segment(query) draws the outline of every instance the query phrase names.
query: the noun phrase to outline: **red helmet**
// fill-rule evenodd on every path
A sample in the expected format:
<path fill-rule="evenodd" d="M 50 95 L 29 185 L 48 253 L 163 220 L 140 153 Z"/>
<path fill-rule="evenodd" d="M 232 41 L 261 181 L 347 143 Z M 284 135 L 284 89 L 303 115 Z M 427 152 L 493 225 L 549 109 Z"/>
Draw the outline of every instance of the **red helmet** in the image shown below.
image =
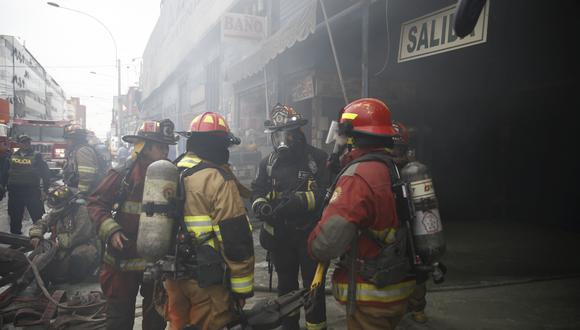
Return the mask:
<path fill-rule="evenodd" d="M 218 113 L 212 112 L 204 112 L 193 119 L 187 132 L 179 132 L 187 137 L 191 137 L 193 135 L 197 133 L 212 133 L 216 135 L 222 135 L 227 136 L 232 144 L 239 144 L 240 140 L 232 134 L 228 125 L 224 117 Z"/>
<path fill-rule="evenodd" d="M 193 119 L 190 125 L 189 133 L 200 133 L 219 132 L 230 133 L 230 129 L 224 117 L 217 113 L 211 112 L 205 112 L 197 116 Z"/>
<path fill-rule="evenodd" d="M 397 131 L 393 128 L 391 118 L 391 113 L 387 105 L 378 99 L 370 98 L 363 98 L 352 102 L 345 107 L 341 112 L 340 119 L 340 124 L 351 123 L 353 132 L 382 137 L 391 137 L 396 135 Z"/>
<path fill-rule="evenodd" d="M 392 125 L 395 130 L 397 134 L 394 138 L 394 142 L 395 144 L 408 146 L 409 145 L 410 137 L 408 128 L 405 125 L 398 121 L 393 121 Z"/>

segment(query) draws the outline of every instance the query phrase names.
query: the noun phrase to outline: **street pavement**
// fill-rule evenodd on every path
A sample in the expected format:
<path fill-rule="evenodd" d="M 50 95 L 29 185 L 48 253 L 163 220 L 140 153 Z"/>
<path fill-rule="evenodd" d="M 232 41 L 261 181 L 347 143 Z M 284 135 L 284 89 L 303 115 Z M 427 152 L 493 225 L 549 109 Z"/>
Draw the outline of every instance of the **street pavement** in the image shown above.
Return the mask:
<path fill-rule="evenodd" d="M 426 310 L 429 320 L 426 324 L 416 324 L 407 315 L 396 329 L 580 329 L 580 259 L 577 254 L 580 249 L 580 233 L 543 224 L 491 220 L 483 221 L 449 222 L 444 225 L 447 242 L 447 253 L 443 259 L 449 270 L 445 282 L 439 285 L 428 282 L 427 306 Z M 265 260 L 265 252 L 258 244 L 259 223 L 254 223 L 254 235 L 256 259 L 256 296 L 247 302 L 248 307 L 265 298 L 273 297 L 274 293 L 267 292 L 268 284 L 267 264 Z M 335 302 L 331 296 L 327 296 L 327 316 L 329 329 L 346 329 L 344 308 Z M 0 230 L 9 231 L 5 200 L 0 203 Z M 98 283 L 88 283 L 67 288 L 70 293 L 77 291 L 86 292 L 98 289 Z M 134 329 L 141 329 L 141 318 L 137 317 Z M 23 232 L 27 233 L 31 222 L 27 220 Z M 273 282 L 275 291 L 276 277 L 274 273 Z"/>

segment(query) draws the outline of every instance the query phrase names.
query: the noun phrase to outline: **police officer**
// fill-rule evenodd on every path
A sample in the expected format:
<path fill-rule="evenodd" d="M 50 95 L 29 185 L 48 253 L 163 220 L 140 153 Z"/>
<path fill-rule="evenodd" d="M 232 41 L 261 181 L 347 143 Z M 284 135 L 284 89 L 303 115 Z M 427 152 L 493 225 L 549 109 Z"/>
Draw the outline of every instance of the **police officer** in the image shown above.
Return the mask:
<path fill-rule="evenodd" d="M 110 170 L 101 183 L 89 197 L 88 210 L 97 232 L 105 248 L 99 279 L 103 293 L 108 300 L 106 329 L 133 329 L 136 297 L 139 290 L 143 298 L 143 329 L 165 329 L 166 323 L 152 306 L 153 285 L 142 283 L 143 271 L 147 263 L 137 255 L 136 244 L 146 171 L 148 166 L 155 161 L 167 158 L 169 145 L 175 145 L 177 140 L 174 134 L 174 123 L 166 119 L 161 121 L 145 121 L 140 127 L 135 135 L 125 135 L 122 140 L 135 145 L 131 161 L 123 167 Z"/>
<path fill-rule="evenodd" d="M 2 190 L 7 186 L 8 196 L 8 211 L 10 218 L 10 229 L 12 234 L 22 234 L 22 219 L 25 207 L 27 209 L 34 224 L 45 213 L 42 198 L 40 181 L 42 178 L 42 191 L 46 194 L 50 184 L 50 171 L 47 164 L 43 159 L 41 154 L 33 150 L 31 144 L 31 138 L 26 135 L 21 135 L 16 139 L 20 147 L 10 158 L 7 174 L 1 177 L 1 182 Z"/>
<path fill-rule="evenodd" d="M 338 303 L 347 304 L 347 323 L 349 329 L 395 329 L 406 310 L 408 298 L 414 289 L 415 283 L 411 270 L 409 255 L 405 251 L 407 234 L 398 219 L 392 183 L 396 172 L 392 159 L 384 148 L 392 148 L 392 139 L 396 133 L 391 124 L 390 111 L 384 103 L 377 99 L 364 99 L 354 101 L 345 107 L 341 112 L 338 144 L 346 145 L 346 152 L 339 158 L 342 169 L 333 185 L 331 198 L 324 210 L 320 221 L 309 236 L 309 249 L 311 254 L 320 261 L 327 262 L 336 257 L 342 258 L 333 275 L 333 293 Z"/>
<path fill-rule="evenodd" d="M 181 172 L 181 184 L 184 200 L 182 234 L 191 237 L 184 244 L 197 251 L 195 255 L 181 256 L 179 259 L 196 268 L 195 274 L 186 275 L 182 278 L 165 280 L 165 286 L 168 294 L 167 313 L 171 329 L 182 329 L 189 324 L 197 329 L 221 329 L 239 316 L 235 314 L 245 305 L 245 299 L 253 296 L 254 268 L 254 254 L 251 230 L 241 194 L 240 185 L 228 166 L 229 154 L 228 148 L 233 144 L 239 144 L 239 140 L 232 135 L 225 119 L 219 114 L 212 112 L 206 112 L 193 119 L 188 132 L 182 132 L 187 138 L 187 152 L 176 160 L 177 165 Z M 203 258 L 204 262 L 199 262 L 199 258 Z"/>
<path fill-rule="evenodd" d="M 30 228 L 29 235 L 32 246 L 36 247 L 46 232 L 51 232 L 51 239 L 57 244 L 57 251 L 55 257 L 42 272 L 51 283 L 76 283 L 91 275 L 98 265 L 100 250 L 93 224 L 90 220 L 86 206 L 81 201 L 71 188 L 63 185 L 58 187 L 50 189 L 47 196 L 47 205 L 51 210 Z"/>
<path fill-rule="evenodd" d="M 308 144 L 301 128 L 308 122 L 290 106 L 278 104 L 272 109 L 271 120 L 265 122 L 266 133 L 270 135 L 274 150 L 260 162 L 257 176 L 252 184 L 253 196 L 252 208 L 256 216 L 264 222 L 260 235 L 260 241 L 263 247 L 271 252 L 278 279 L 278 296 L 283 295 L 299 288 L 298 275 L 300 271 L 303 287 L 309 287 L 314 276 L 317 264 L 307 253 L 307 237 L 318 219 L 319 212 L 329 183 L 329 175 L 325 165 L 327 153 Z M 308 329 L 326 329 L 326 322 L 324 294 L 320 292 L 314 308 L 306 314 L 306 325 Z M 299 329 L 300 310 L 283 320 L 283 329 Z"/>
<path fill-rule="evenodd" d="M 64 136 L 68 144 L 66 158 L 66 162 L 63 168 L 63 182 L 70 187 L 77 188 L 79 193 L 88 194 L 97 186 L 98 182 L 99 162 L 96 152 L 88 143 L 89 131 L 76 125 L 71 125 L 66 127 Z"/>

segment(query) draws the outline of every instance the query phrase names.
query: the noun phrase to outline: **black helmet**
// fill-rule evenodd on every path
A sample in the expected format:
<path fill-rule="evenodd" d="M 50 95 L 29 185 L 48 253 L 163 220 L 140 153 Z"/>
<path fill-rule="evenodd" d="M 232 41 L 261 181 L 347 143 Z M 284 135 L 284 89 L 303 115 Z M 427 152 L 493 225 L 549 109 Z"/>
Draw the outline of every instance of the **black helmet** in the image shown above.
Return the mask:
<path fill-rule="evenodd" d="M 31 137 L 25 134 L 20 134 L 17 138 L 17 142 L 20 143 L 24 143 L 31 142 Z"/>
<path fill-rule="evenodd" d="M 123 141 L 134 144 L 142 140 L 155 142 L 165 144 L 171 145 L 175 145 L 178 139 L 178 138 L 174 133 L 174 124 L 170 119 L 165 119 L 160 121 L 145 121 L 139 128 L 135 134 L 131 135 L 126 135 L 122 137 Z"/>
<path fill-rule="evenodd" d="M 271 133 L 276 131 L 285 130 L 292 130 L 300 127 L 306 125 L 308 121 L 302 117 L 302 115 L 297 112 L 290 106 L 277 103 L 273 108 L 271 114 L 271 120 L 266 120 L 264 123 L 265 129 L 265 133 Z"/>
<path fill-rule="evenodd" d="M 63 210 L 71 201 L 75 195 L 69 187 L 65 185 L 63 185 L 50 189 L 47 195 L 47 206 L 51 208 L 55 212 L 59 212 Z"/>
<path fill-rule="evenodd" d="M 88 136 L 92 135 L 92 132 L 88 130 L 81 127 L 77 124 L 73 124 L 65 126 L 64 134 L 64 138 L 66 139 L 77 140 L 86 140 Z"/>

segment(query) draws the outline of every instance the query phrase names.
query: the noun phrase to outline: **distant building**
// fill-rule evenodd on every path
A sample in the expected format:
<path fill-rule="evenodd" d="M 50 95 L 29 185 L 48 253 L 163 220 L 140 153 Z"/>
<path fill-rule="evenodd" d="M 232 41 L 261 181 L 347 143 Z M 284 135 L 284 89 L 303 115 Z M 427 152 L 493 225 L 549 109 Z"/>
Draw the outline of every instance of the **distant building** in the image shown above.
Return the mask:
<path fill-rule="evenodd" d="M 27 49 L 13 36 L 0 35 L 0 98 L 8 101 L 10 105 L 10 118 L 41 119 L 51 119 L 58 120 L 64 117 L 64 105 L 65 95 L 64 91 Z"/>
<path fill-rule="evenodd" d="M 66 101 L 66 105 L 67 111 L 65 119 L 74 121 L 75 123 L 79 125 L 83 128 L 86 128 L 86 106 L 80 103 L 80 98 L 76 97 L 72 97 Z"/>

